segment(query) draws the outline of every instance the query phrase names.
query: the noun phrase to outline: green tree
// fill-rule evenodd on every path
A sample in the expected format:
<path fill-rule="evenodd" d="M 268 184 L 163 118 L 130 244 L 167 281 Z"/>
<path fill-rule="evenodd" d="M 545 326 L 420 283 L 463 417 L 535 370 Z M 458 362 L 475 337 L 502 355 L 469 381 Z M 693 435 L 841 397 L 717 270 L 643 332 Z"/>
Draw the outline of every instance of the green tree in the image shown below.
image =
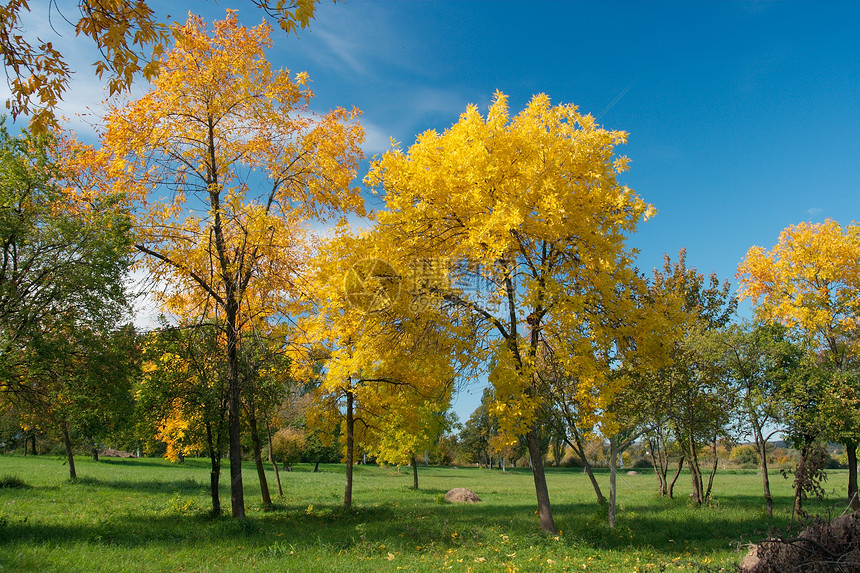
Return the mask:
<path fill-rule="evenodd" d="M 713 272 L 708 278 L 686 264 L 686 252 L 682 248 L 675 263 L 666 254 L 662 271 L 655 269 L 650 288 L 652 298 L 673 301 L 671 317 L 683 335 L 673 342 L 669 352 L 672 363 L 640 379 L 641 398 L 648 404 L 647 410 L 656 414 L 650 422 L 661 433 L 666 433 L 665 424 L 669 424 L 683 455 L 690 469 L 694 500 L 698 505 L 705 501 L 710 490 L 705 490 L 698 454 L 702 443 L 710 443 L 715 450 L 718 438 L 725 433 L 733 406 L 733 398 L 720 365 L 707 355 L 707 341 L 710 334 L 726 326 L 736 310 L 737 300 L 731 295 L 728 281 L 721 282 Z"/>
<path fill-rule="evenodd" d="M 167 458 L 176 460 L 193 450 L 205 449 L 210 460 L 210 490 L 213 515 L 221 515 L 220 488 L 221 463 L 227 445 L 227 399 L 226 364 L 223 355 L 223 338 L 216 326 L 194 322 L 188 325 L 181 324 L 152 331 L 146 337 L 143 355 L 143 375 L 137 391 L 139 429 L 147 438 L 156 436 L 167 444 Z"/>
<path fill-rule="evenodd" d="M 792 376 L 796 376 L 803 357 L 803 349 L 791 340 L 790 333 L 784 326 L 775 323 L 747 322 L 740 325 L 732 325 L 716 335 L 714 342 L 717 346 L 714 350 L 726 367 L 726 371 L 736 389 L 740 402 L 740 423 L 743 429 L 752 432 L 758 464 L 761 472 L 767 516 L 772 516 L 773 502 L 768 476 L 767 449 L 769 438 L 781 429 L 785 407 L 783 389 Z"/>
<path fill-rule="evenodd" d="M 119 194 L 95 193 L 80 187 L 58 163 L 69 151 L 50 134 L 12 136 L 0 125 L 0 333 L 0 399 L 17 402 L 20 410 L 42 418 L 61 430 L 69 457 L 70 476 L 74 477 L 70 427 L 80 420 L 91 440 L 107 433 L 117 417 L 108 411 L 111 406 L 121 407 L 123 392 L 127 392 L 129 354 L 133 338 L 133 330 L 117 330 L 127 319 L 130 306 L 124 284 L 131 262 L 131 220 Z M 98 384 L 99 379 L 112 369 L 116 367 L 115 385 Z"/>

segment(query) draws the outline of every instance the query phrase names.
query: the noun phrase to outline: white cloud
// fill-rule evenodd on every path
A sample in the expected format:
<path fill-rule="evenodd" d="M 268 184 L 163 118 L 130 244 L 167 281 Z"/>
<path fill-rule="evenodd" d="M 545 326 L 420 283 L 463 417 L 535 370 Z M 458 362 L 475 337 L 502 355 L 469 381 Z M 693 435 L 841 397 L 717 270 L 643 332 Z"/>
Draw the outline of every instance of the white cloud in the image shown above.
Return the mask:
<path fill-rule="evenodd" d="M 147 331 L 152 330 L 160 326 L 159 317 L 161 313 L 152 294 L 158 287 L 145 270 L 141 269 L 135 269 L 128 278 L 126 285 L 127 292 L 132 296 L 134 301 L 132 310 L 134 326 L 140 331 Z"/>

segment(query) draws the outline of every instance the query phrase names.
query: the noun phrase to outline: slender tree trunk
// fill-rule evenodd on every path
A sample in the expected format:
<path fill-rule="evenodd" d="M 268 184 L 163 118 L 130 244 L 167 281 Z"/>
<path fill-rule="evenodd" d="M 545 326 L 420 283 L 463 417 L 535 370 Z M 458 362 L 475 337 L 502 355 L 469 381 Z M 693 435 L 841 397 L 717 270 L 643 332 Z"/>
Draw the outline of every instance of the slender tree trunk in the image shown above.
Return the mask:
<path fill-rule="evenodd" d="M 414 454 L 412 454 L 411 461 L 412 468 L 413 472 L 413 489 L 417 490 L 419 489 L 418 474 L 418 467 L 416 459 Z"/>
<path fill-rule="evenodd" d="M 679 460 L 677 469 L 669 485 L 668 490 L 669 499 L 673 499 L 673 494 L 674 486 L 682 470 L 683 465 L 686 457 L 682 455 Z"/>
<path fill-rule="evenodd" d="M 709 477 L 707 489 L 703 499 L 709 502 L 711 494 L 713 481 L 718 468 L 717 445 L 717 438 L 715 437 L 713 441 L 713 448 L 712 450 L 714 459 L 711 472 Z"/>
<path fill-rule="evenodd" d="M 610 436 L 610 492 L 609 497 L 608 520 L 610 528 L 614 529 L 616 526 L 616 482 L 618 450 L 615 436 Z"/>
<path fill-rule="evenodd" d="M 802 508 L 803 486 L 806 480 L 806 476 L 807 456 L 808 458 L 810 448 L 808 444 L 805 444 L 801 450 L 801 456 L 799 462 L 796 467 L 795 474 L 795 492 L 792 518 L 796 516 L 802 515 Z"/>
<path fill-rule="evenodd" d="M 316 461 L 315 464 L 314 468 L 313 473 L 317 473 L 319 470 L 320 461 Z"/>
<path fill-rule="evenodd" d="M 218 272 L 223 283 L 224 291 L 223 303 L 225 314 L 227 350 L 227 375 L 229 452 L 231 483 L 231 509 L 234 518 L 245 518 L 245 512 L 242 470 L 240 409 L 241 405 L 241 390 L 239 374 L 239 330 L 238 325 L 241 293 L 236 270 L 229 256 L 223 228 L 220 200 L 221 185 L 219 179 L 219 169 L 216 152 L 215 121 L 211 114 L 207 119 L 208 169 L 206 180 L 209 186 L 210 209 L 213 215 L 213 232 L 218 264 Z"/>
<path fill-rule="evenodd" d="M 64 419 L 61 424 L 62 435 L 67 457 L 69 470 L 70 479 L 76 479 L 76 473 L 72 443 L 71 441 L 67 422 Z"/>
<path fill-rule="evenodd" d="M 654 452 L 659 446 L 655 447 L 654 441 L 653 443 L 649 437 L 649 454 L 651 459 L 655 474 L 658 480 L 659 491 L 661 498 L 667 495 L 667 468 L 664 462 L 664 458 L 661 452 Z"/>
<path fill-rule="evenodd" d="M 571 426 L 575 443 L 567 442 L 579 457 L 583 464 L 584 469 L 589 479 L 597 497 L 598 504 L 602 506 L 607 502 L 594 475 L 592 467 L 587 458 L 582 442 L 581 436 L 575 427 Z"/>
<path fill-rule="evenodd" d="M 271 495 L 268 486 L 262 455 L 261 443 L 256 416 L 256 411 L 255 404 L 251 402 L 248 409 L 248 420 L 251 433 L 254 460 L 257 472 L 261 490 L 261 495 L 264 508 L 269 509 L 272 507 Z"/>
<path fill-rule="evenodd" d="M 33 455 L 38 455 L 38 453 L 36 443 L 36 435 L 37 431 L 34 427 L 33 429 L 30 436 L 31 440 L 31 450 Z"/>
<path fill-rule="evenodd" d="M 210 492 L 212 503 L 212 514 L 215 518 L 221 515 L 220 490 L 220 479 L 221 463 L 220 448 L 216 448 L 211 425 L 208 421 L 205 425 L 206 429 L 207 448 L 211 466 L 210 473 Z"/>
<path fill-rule="evenodd" d="M 347 393 L 347 406 L 346 423 L 347 427 L 346 446 L 346 480 L 344 500 L 344 504 L 347 508 L 351 507 L 352 503 L 353 471 L 354 439 L 354 421 L 353 402 L 354 398 L 351 389 Z"/>
<path fill-rule="evenodd" d="M 238 372 L 238 333 L 235 328 L 238 309 L 238 305 L 228 302 L 227 309 L 228 380 L 228 422 L 229 452 L 231 487 L 231 510 L 234 518 L 245 518 L 245 510 L 242 471 L 241 437 L 240 416 L 241 395 Z"/>
<path fill-rule="evenodd" d="M 542 458 L 542 454 L 540 445 L 539 426 L 535 423 L 528 433 L 527 438 L 528 449 L 530 454 L 532 470 L 535 486 L 541 529 L 545 532 L 556 534 L 557 530 L 553 519 Z"/>
<path fill-rule="evenodd" d="M 695 443 L 691 433 L 688 439 L 688 449 L 689 462 L 693 491 L 693 499 L 697 505 L 701 505 L 703 502 L 703 483 Z"/>
<path fill-rule="evenodd" d="M 99 452 L 97 447 L 95 443 L 91 444 L 91 449 L 92 457 L 94 462 L 98 462 L 99 460 Z"/>
<path fill-rule="evenodd" d="M 754 434 L 755 444 L 759 459 L 759 466 L 762 476 L 763 490 L 765 502 L 766 516 L 773 517 L 773 498 L 770 489 L 768 473 L 766 443 L 760 426 L 754 420 Z"/>
<path fill-rule="evenodd" d="M 267 439 L 268 447 L 268 461 L 272 464 L 275 474 L 278 493 L 278 496 L 282 498 L 283 497 L 283 493 L 281 481 L 279 475 L 279 471 L 278 467 L 273 458 L 272 453 L 273 448 L 272 445 L 272 435 L 268 418 L 266 422 Z"/>
<path fill-rule="evenodd" d="M 849 471 L 848 480 L 848 495 L 852 510 L 857 511 L 860 507 L 860 499 L 858 499 L 857 461 L 857 444 L 854 442 L 848 442 L 845 444 L 848 460 L 848 467 Z"/>

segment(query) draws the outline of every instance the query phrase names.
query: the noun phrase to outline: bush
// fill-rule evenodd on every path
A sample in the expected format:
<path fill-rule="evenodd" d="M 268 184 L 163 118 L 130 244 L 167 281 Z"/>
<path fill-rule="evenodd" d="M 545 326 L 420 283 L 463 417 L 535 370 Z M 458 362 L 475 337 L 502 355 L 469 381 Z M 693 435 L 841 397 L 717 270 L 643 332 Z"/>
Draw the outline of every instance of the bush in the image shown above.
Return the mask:
<path fill-rule="evenodd" d="M 272 453 L 274 459 L 281 462 L 286 466 L 290 466 L 300 460 L 307 446 L 307 441 L 306 436 L 303 430 L 290 427 L 279 429 L 272 438 Z"/>
<path fill-rule="evenodd" d="M 732 449 L 729 455 L 729 459 L 740 467 L 749 469 L 758 467 L 759 463 L 759 458 L 755 448 L 751 445 L 747 444 L 738 446 Z"/>

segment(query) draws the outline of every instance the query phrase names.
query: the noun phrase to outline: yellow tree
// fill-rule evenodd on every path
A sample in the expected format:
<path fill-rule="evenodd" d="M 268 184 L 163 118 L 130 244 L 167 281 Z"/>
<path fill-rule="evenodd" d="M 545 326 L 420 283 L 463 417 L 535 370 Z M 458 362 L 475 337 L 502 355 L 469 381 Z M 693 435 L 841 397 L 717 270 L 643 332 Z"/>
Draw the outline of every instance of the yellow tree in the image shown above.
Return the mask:
<path fill-rule="evenodd" d="M 263 50 L 270 46 L 270 27 L 264 23 L 251 29 L 240 26 L 234 13 L 228 11 L 226 20 L 215 22 L 211 35 L 201 19 L 190 15 L 186 24 L 173 29 L 173 46 L 164 48 L 152 88 L 139 99 L 111 108 L 100 150 L 79 154 L 82 172 L 92 172 L 94 183 L 114 186 L 138 201 L 136 246 L 153 278 L 165 287 L 161 303 L 191 315 L 209 319 L 225 331 L 229 417 L 229 431 L 233 516 L 244 517 L 239 420 L 241 399 L 239 365 L 241 333 L 254 320 L 278 315 L 292 294 L 304 254 L 304 220 L 364 209 L 359 191 L 350 187 L 358 165 L 363 132 L 357 121 L 358 111 L 339 108 L 321 116 L 309 112 L 310 92 L 304 72 L 292 77 L 287 70 L 272 70 Z"/>
<path fill-rule="evenodd" d="M 314 393 L 315 403 L 310 421 L 319 425 L 341 419 L 346 447 L 347 479 L 344 505 L 351 506 L 353 456 L 356 445 L 390 463 L 405 463 L 432 438 L 435 414 L 446 411 L 450 403 L 454 381 L 467 362 L 467 348 L 471 345 L 470 326 L 444 308 L 424 304 L 414 297 L 410 268 L 388 264 L 384 245 L 376 243 L 376 234 L 355 237 L 343 230 L 321 247 L 307 283 L 313 306 L 301 323 L 311 352 L 298 361 L 309 369 L 313 363 L 322 367 L 321 383 Z"/>
<path fill-rule="evenodd" d="M 426 296 L 457 308 L 482 324 L 478 342 L 491 348 L 498 361 L 492 380 L 496 390 L 493 410 L 507 434 L 526 436 L 531 459 L 542 530 L 555 531 L 542 460 L 538 351 L 547 331 L 569 334 L 564 346 L 555 349 L 562 369 L 583 381 L 583 393 L 600 397 L 592 402 L 598 407 L 617 389 L 593 356 L 591 339 L 603 337 L 604 321 L 591 319 L 616 301 L 617 286 L 635 279 L 630 253 L 625 245 L 626 237 L 652 209 L 615 177 L 626 168 L 627 159 L 614 156 L 614 147 L 627 139 L 625 133 L 601 129 L 590 115 L 581 115 L 573 105 L 552 105 L 546 95 L 536 95 L 520 114 L 510 117 L 506 96 L 498 92 L 485 118 L 471 105 L 457 123 L 443 133 L 424 132 L 407 152 L 395 148 L 373 164 L 365 182 L 382 193 L 386 206 L 378 215 L 378 230 L 391 255 L 413 264 L 447 267 L 445 273 L 431 272 L 419 286 Z M 632 301 L 625 301 L 611 310 L 622 317 Z"/>
<path fill-rule="evenodd" d="M 855 376 L 845 377 L 846 372 L 855 367 L 860 340 L 860 226 L 853 224 L 844 227 L 829 219 L 823 223 L 799 223 L 783 230 L 776 245 L 769 251 L 757 246 L 751 248 L 738 268 L 738 276 L 741 282 L 740 297 L 752 299 L 760 318 L 781 322 L 791 328 L 798 328 L 804 332 L 837 372 L 832 378 L 832 385 L 850 384 L 834 397 L 843 401 L 842 405 L 834 408 L 842 413 L 833 425 L 840 430 L 836 436 L 846 447 L 849 461 L 849 476 L 848 495 L 854 508 L 860 507 L 858 498 L 856 449 L 860 430 L 860 412 L 857 408 Z M 825 404 L 822 412 L 825 416 L 833 406 Z"/>
<path fill-rule="evenodd" d="M 47 3 L 46 21 L 53 10 L 57 12 L 51 23 L 66 21 L 73 25 L 75 35 L 91 39 L 103 57 L 93 64 L 99 79 L 108 73 L 108 86 L 111 94 L 127 90 L 140 72 L 149 81 L 158 74 L 158 59 L 150 58 L 150 49 L 155 46 L 157 55 L 160 51 L 160 44 L 169 38 L 168 26 L 159 21 L 149 2 L 142 0 L 82 0 L 74 4 L 79 12 L 77 19 L 60 11 L 59 3 Z M 36 128 L 56 123 L 53 111 L 68 88 L 73 73 L 62 54 L 51 41 L 44 38 L 29 38 L 24 22 L 25 14 L 31 11 L 29 0 L 12 0 L 0 6 L 0 51 L 13 97 L 6 104 L 14 116 L 30 114 Z M 288 33 L 306 27 L 314 16 L 317 0 L 275 1 L 251 0 Z"/>

